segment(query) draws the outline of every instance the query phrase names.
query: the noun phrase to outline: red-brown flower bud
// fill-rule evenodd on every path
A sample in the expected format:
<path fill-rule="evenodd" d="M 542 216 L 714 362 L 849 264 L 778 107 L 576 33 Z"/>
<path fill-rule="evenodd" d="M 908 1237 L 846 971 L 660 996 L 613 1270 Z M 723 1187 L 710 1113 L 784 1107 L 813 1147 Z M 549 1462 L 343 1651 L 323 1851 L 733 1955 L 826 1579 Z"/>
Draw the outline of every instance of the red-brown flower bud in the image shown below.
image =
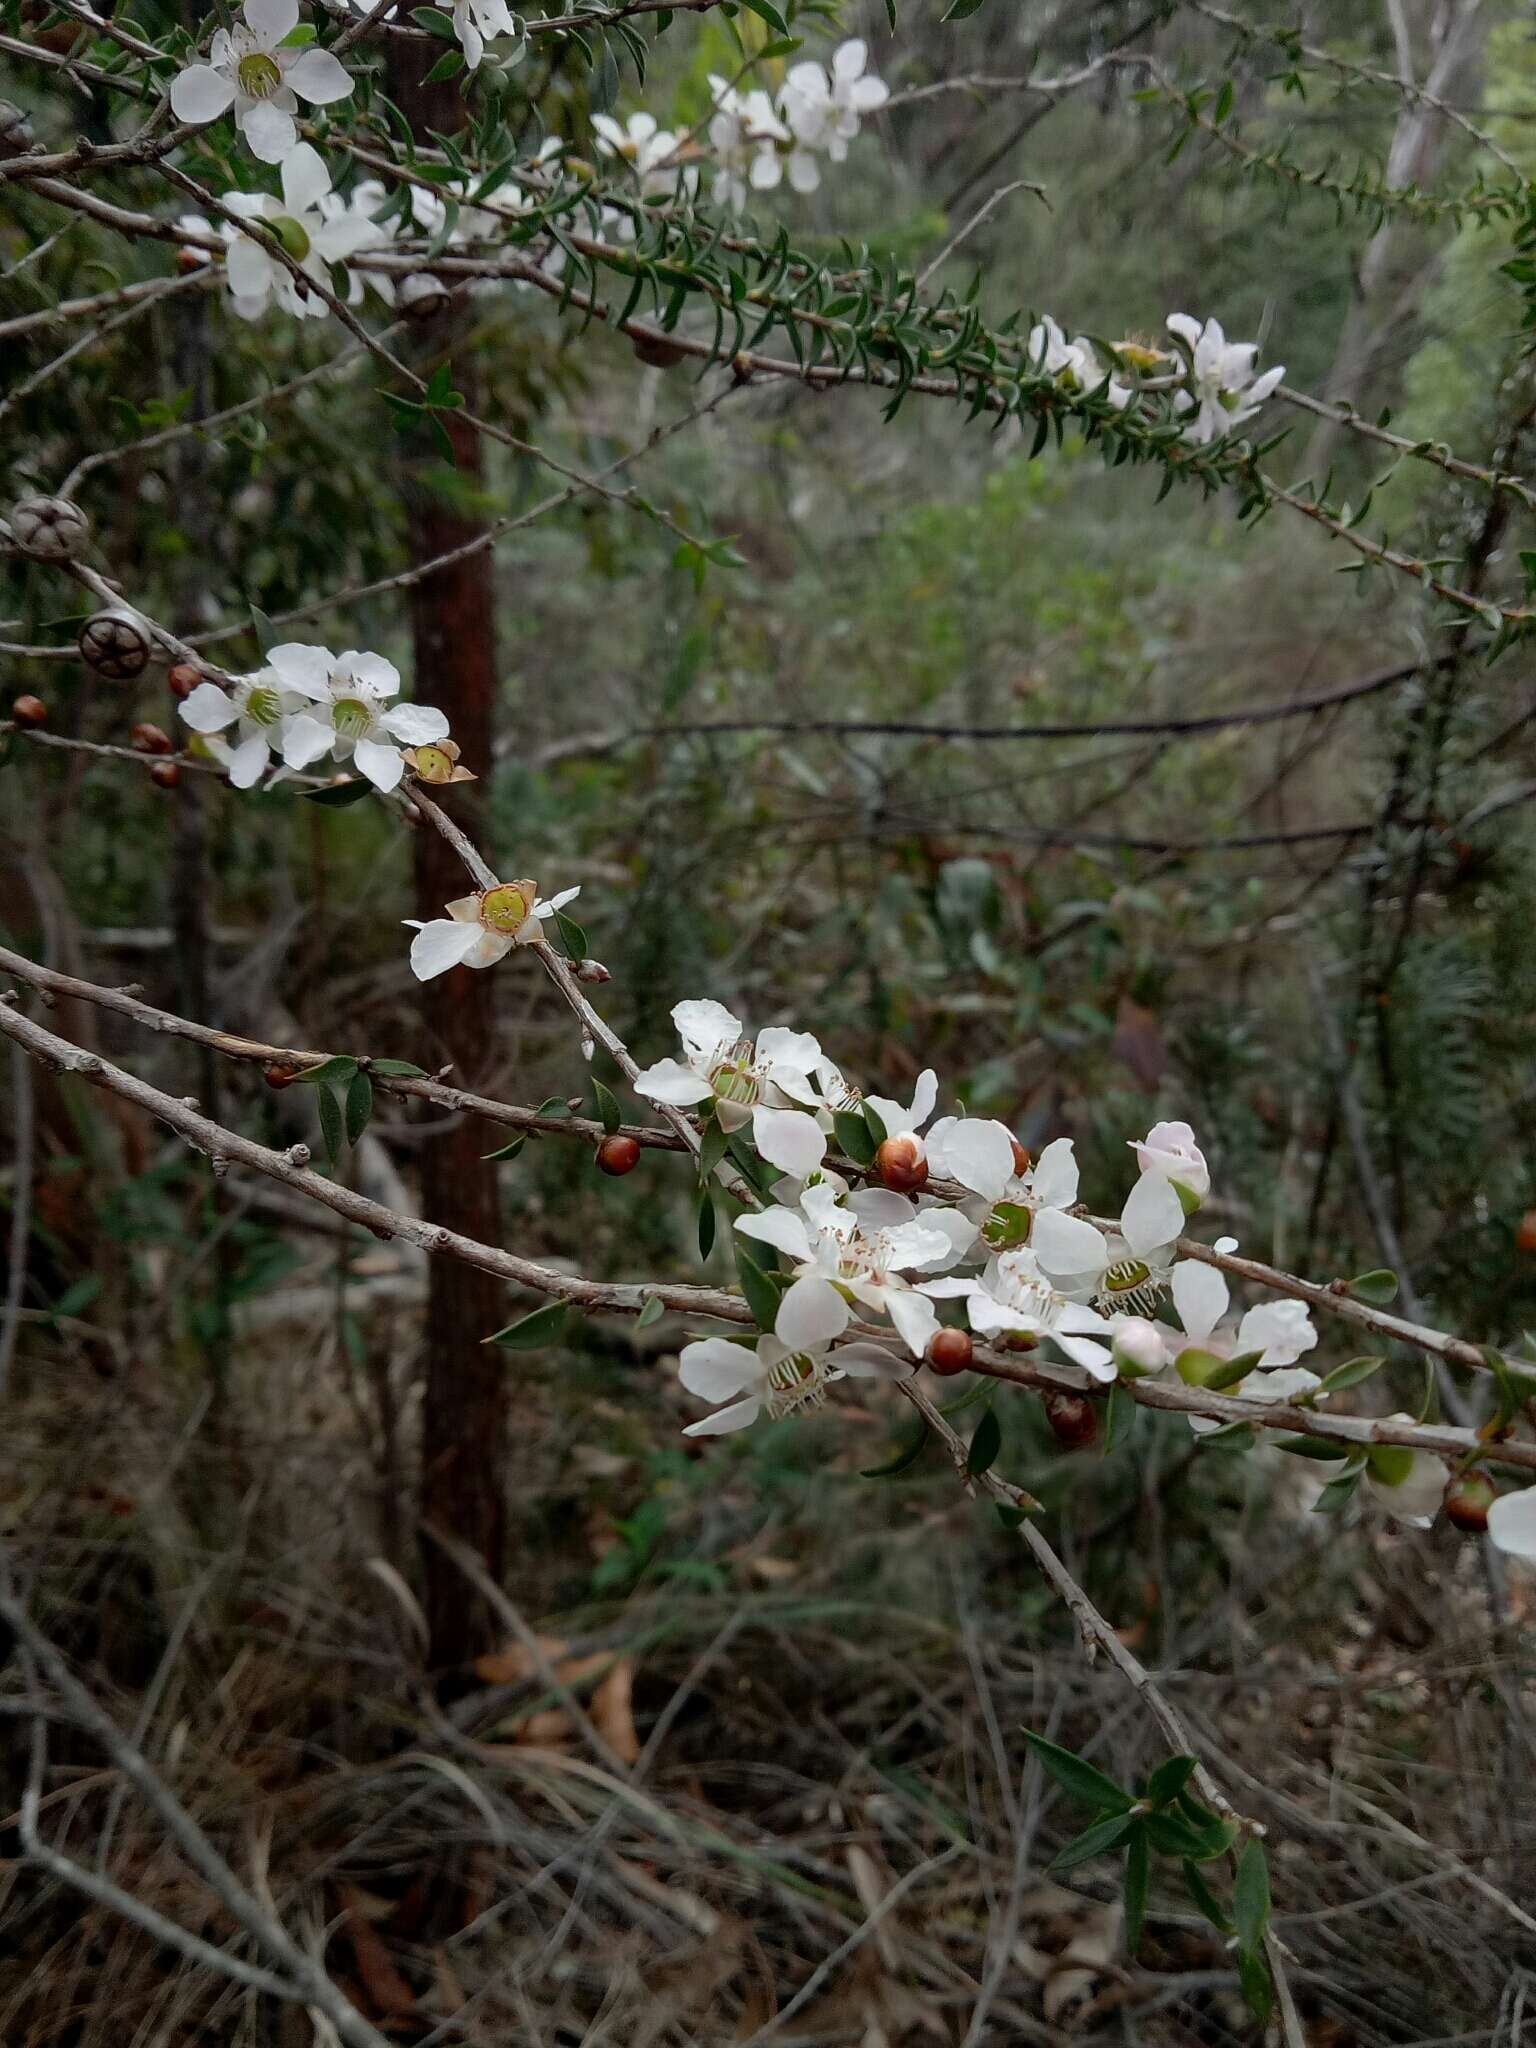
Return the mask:
<path fill-rule="evenodd" d="M 940 1329 L 929 1341 L 926 1352 L 926 1359 L 930 1369 L 940 1376 L 952 1376 L 970 1369 L 973 1362 L 974 1346 L 970 1332 L 957 1328 L 946 1327 Z"/>
<path fill-rule="evenodd" d="M 295 1078 L 294 1069 L 280 1063 L 274 1062 L 264 1067 L 262 1077 L 266 1085 L 275 1091 L 280 1091 L 290 1086 Z"/>
<path fill-rule="evenodd" d="M 12 705 L 12 718 L 17 725 L 33 728 L 46 725 L 49 712 L 43 700 L 34 695 L 26 694 L 17 698 Z"/>
<path fill-rule="evenodd" d="M 602 1172 L 613 1177 L 621 1177 L 631 1172 L 639 1162 L 641 1149 L 637 1141 L 629 1135 L 617 1133 L 606 1136 L 596 1149 L 596 1163 Z"/>
<path fill-rule="evenodd" d="M 1093 1443 L 1098 1433 L 1098 1419 L 1094 1403 L 1077 1393 L 1046 1393 L 1043 1403 L 1048 1422 L 1058 1442 L 1066 1449 L 1082 1448 Z"/>
<path fill-rule="evenodd" d="M 1448 1520 L 1458 1529 L 1475 1533 L 1487 1531 L 1489 1508 L 1497 1497 L 1496 1490 L 1484 1473 L 1475 1469 L 1453 1477 L 1445 1488 L 1444 1507 Z"/>
<path fill-rule="evenodd" d="M 170 668 L 167 675 L 167 683 L 173 695 L 179 700 L 185 700 L 199 685 L 203 679 L 201 671 L 191 663 L 178 663 Z"/>
<path fill-rule="evenodd" d="M 918 1141 L 909 1135 L 884 1140 L 877 1150 L 874 1162 L 875 1172 L 882 1185 L 891 1191 L 911 1195 L 924 1187 L 928 1178 L 928 1167 L 924 1150 Z"/>
<path fill-rule="evenodd" d="M 156 755 L 170 754 L 173 750 L 173 744 L 162 728 L 152 722 L 142 721 L 135 724 L 130 730 L 130 744 L 135 750 Z"/>
<path fill-rule="evenodd" d="M 150 777 L 160 788 L 173 789 L 179 786 L 181 779 L 181 769 L 177 762 L 169 760 L 155 760 L 150 767 Z"/>

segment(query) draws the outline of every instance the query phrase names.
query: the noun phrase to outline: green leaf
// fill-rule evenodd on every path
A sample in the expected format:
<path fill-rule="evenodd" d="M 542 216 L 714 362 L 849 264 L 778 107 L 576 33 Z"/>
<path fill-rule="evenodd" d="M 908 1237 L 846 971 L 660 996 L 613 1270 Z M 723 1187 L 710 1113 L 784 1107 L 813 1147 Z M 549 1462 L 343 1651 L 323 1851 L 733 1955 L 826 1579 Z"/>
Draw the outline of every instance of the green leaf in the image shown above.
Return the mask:
<path fill-rule="evenodd" d="M 951 0 L 951 4 L 941 18 L 942 22 L 965 20 L 978 11 L 984 0 Z"/>
<path fill-rule="evenodd" d="M 1352 1297 L 1371 1306 L 1385 1306 L 1395 1300 L 1399 1291 L 1398 1277 L 1391 1269 L 1373 1269 L 1356 1276 L 1348 1282 L 1348 1293 Z"/>
<path fill-rule="evenodd" d="M 1286 1436 L 1273 1438 L 1276 1447 L 1295 1455 L 1319 1461 L 1338 1462 L 1348 1455 L 1347 1448 L 1341 1445 L 1326 1442 L 1310 1436 Z"/>
<path fill-rule="evenodd" d="M 1191 1897 L 1200 1912 L 1225 1938 L 1233 1934 L 1232 1924 L 1224 1909 L 1194 1861 L 1186 1861 L 1183 1867 L 1184 1880 Z"/>
<path fill-rule="evenodd" d="M 1054 1857 L 1047 1867 L 1050 1872 L 1062 1871 L 1107 1852 L 1116 1846 L 1130 1834 L 1136 1824 L 1128 1812 L 1107 1817 L 1093 1823 Z"/>
<path fill-rule="evenodd" d="M 355 1145 L 365 1132 L 373 1111 L 373 1088 L 367 1073 L 359 1068 L 353 1076 L 346 1092 L 345 1103 L 345 1118 L 346 1134 L 349 1142 Z"/>
<path fill-rule="evenodd" d="M 712 1176 L 715 1169 L 726 1154 L 730 1144 L 730 1135 L 715 1121 L 707 1123 L 702 1131 L 699 1155 L 699 1172 L 701 1182 L 707 1182 Z"/>
<path fill-rule="evenodd" d="M 1139 1947 L 1144 1925 L 1150 1878 L 1150 1848 L 1145 1828 L 1134 1827 L 1129 1835 L 1123 1893 L 1124 1911 L 1124 1938 L 1127 1955 L 1134 1961 Z"/>
<path fill-rule="evenodd" d="M 357 1060 L 349 1056 L 333 1056 L 293 1075 L 294 1084 L 337 1082 L 349 1082 L 358 1070 Z"/>
<path fill-rule="evenodd" d="M 343 1116 L 340 1102 L 329 1086 L 322 1085 L 317 1092 L 317 1103 L 324 1151 L 328 1161 L 333 1163 L 337 1158 L 344 1140 Z"/>
<path fill-rule="evenodd" d="M 265 656 L 273 645 L 279 643 L 279 633 L 266 613 L 254 605 L 248 607 L 255 637 L 261 652 Z"/>
<path fill-rule="evenodd" d="M 1078 1803 L 1101 1813 L 1125 1813 L 1136 1803 L 1134 1797 L 1105 1774 L 1070 1751 L 1026 1729 L 1024 1738 L 1047 1773 Z"/>
<path fill-rule="evenodd" d="M 781 37 L 787 37 L 789 32 L 787 23 L 777 7 L 772 4 L 772 0 L 742 0 L 742 3 L 763 20 Z"/>
<path fill-rule="evenodd" d="M 451 16 L 435 7 L 422 6 L 412 9 L 412 17 L 418 26 L 433 34 L 455 40 L 456 34 Z"/>
<path fill-rule="evenodd" d="M 1155 1769 L 1148 1781 L 1145 1794 L 1148 1803 L 1155 1807 L 1166 1806 L 1183 1791 L 1196 1767 L 1196 1758 L 1191 1755 L 1177 1755 L 1168 1759 Z"/>
<path fill-rule="evenodd" d="M 1271 1906 L 1271 1895 L 1265 1850 L 1256 1835 L 1248 1840 L 1238 1859 L 1233 1891 L 1233 1918 L 1241 1951 L 1251 1955 L 1259 1951 L 1268 1928 Z"/>
<path fill-rule="evenodd" d="M 607 1134 L 612 1135 L 620 1129 L 622 1122 L 620 1107 L 610 1090 L 594 1076 L 591 1081 L 599 1116 Z"/>
<path fill-rule="evenodd" d="M 520 1133 L 503 1146 L 481 1157 L 486 1161 L 510 1160 L 517 1157 L 527 1143 L 527 1133 Z"/>
<path fill-rule="evenodd" d="M 1233 1422 L 1218 1429 L 1200 1434 L 1196 1439 L 1196 1447 L 1201 1450 L 1215 1449 L 1221 1451 L 1246 1452 L 1252 1449 L 1257 1441 L 1256 1432 L 1253 1425 L 1241 1422 Z"/>
<path fill-rule="evenodd" d="M 365 778 L 355 777 L 345 782 L 302 792 L 303 799 L 328 807 L 346 807 L 366 799 L 371 792 L 371 786 Z"/>
<path fill-rule="evenodd" d="M 856 1164 L 866 1166 L 872 1164 L 877 1148 L 864 1117 L 855 1111 L 835 1111 L 833 1116 L 834 1134 L 841 1151 Z"/>
<path fill-rule="evenodd" d="M 1208 1391 L 1220 1392 L 1239 1383 L 1252 1372 L 1263 1355 L 1263 1351 L 1251 1351 L 1232 1358 L 1218 1366 L 1203 1383 Z"/>
<path fill-rule="evenodd" d="M 739 1236 L 736 1243 L 736 1262 L 743 1295 L 759 1328 L 770 1333 L 774 1328 L 780 1303 L 780 1294 L 767 1272 L 748 1254 Z"/>
<path fill-rule="evenodd" d="M 698 1215 L 698 1240 L 701 1258 L 707 1260 L 713 1248 L 716 1234 L 716 1215 L 710 1187 L 706 1184 L 701 1191 Z"/>
<path fill-rule="evenodd" d="M 646 1328 L 660 1318 L 664 1311 L 664 1305 L 659 1295 L 653 1295 L 648 1297 L 637 1318 L 635 1326 L 637 1330 Z"/>
<path fill-rule="evenodd" d="M 1370 1377 L 1387 1362 L 1383 1355 L 1366 1355 L 1346 1361 L 1329 1372 L 1313 1392 L 1313 1398 L 1343 1390 L 1361 1383 Z"/>
<path fill-rule="evenodd" d="M 371 1059 L 369 1063 L 369 1070 L 375 1078 L 426 1078 L 425 1070 L 407 1061 L 391 1059 Z"/>
<path fill-rule="evenodd" d="M 567 955 L 575 962 L 586 960 L 588 951 L 586 934 L 582 926 L 563 911 L 557 910 L 554 914 L 554 920 Z"/>
<path fill-rule="evenodd" d="M 1312 1513 L 1337 1513 L 1345 1507 L 1358 1491 L 1363 1475 L 1363 1465 L 1361 1469 L 1340 1476 L 1324 1486 L 1313 1505 Z"/>
<path fill-rule="evenodd" d="M 1137 1405 L 1129 1387 L 1122 1381 L 1117 1380 L 1111 1389 L 1106 1406 L 1101 1455 L 1107 1455 L 1113 1445 L 1122 1438 L 1132 1425 Z"/>
<path fill-rule="evenodd" d="M 912 1468 L 918 1461 L 928 1442 L 930 1429 L 926 1420 L 920 1418 L 916 1433 L 905 1445 L 901 1446 L 889 1462 L 874 1468 L 864 1469 L 859 1475 L 868 1479 L 889 1478 L 900 1476 Z"/>
<path fill-rule="evenodd" d="M 1240 1980 L 1245 1999 L 1256 2017 L 1262 2022 L 1268 2021 L 1273 2005 L 1273 1990 L 1268 1966 L 1262 1954 L 1239 1950 L 1238 1967 Z"/>
<path fill-rule="evenodd" d="M 519 1321 L 502 1329 L 483 1341 L 513 1350 L 528 1351 L 546 1347 L 558 1338 L 570 1314 L 570 1304 L 565 1301 L 555 1301 L 544 1305 Z"/>
<path fill-rule="evenodd" d="M 882 1119 L 869 1103 L 865 1102 L 860 1105 L 860 1112 L 871 1135 L 876 1148 L 885 1141 L 888 1135 Z"/>
<path fill-rule="evenodd" d="M 973 1434 L 967 1456 L 967 1472 L 973 1477 L 979 1477 L 988 1471 L 1000 1452 L 1002 1439 L 1001 1427 L 994 1409 L 988 1408 L 981 1417 Z"/>

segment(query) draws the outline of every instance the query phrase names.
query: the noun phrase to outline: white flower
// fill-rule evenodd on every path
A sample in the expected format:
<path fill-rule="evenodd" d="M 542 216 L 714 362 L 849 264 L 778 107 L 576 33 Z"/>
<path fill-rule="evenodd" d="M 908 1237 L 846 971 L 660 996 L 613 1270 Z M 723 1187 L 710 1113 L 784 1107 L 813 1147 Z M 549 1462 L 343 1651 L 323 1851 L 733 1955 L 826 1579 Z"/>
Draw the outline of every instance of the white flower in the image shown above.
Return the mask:
<path fill-rule="evenodd" d="M 354 84 L 336 56 L 316 46 L 283 47 L 299 20 L 298 0 L 243 0 L 244 22 L 214 32 L 207 62 L 194 64 L 179 74 L 171 88 L 170 105 L 177 120 L 201 126 L 234 107 L 236 124 L 256 157 L 268 163 L 281 163 L 299 140 L 294 118 L 297 96 L 315 105 L 326 105 L 349 96 Z"/>
<path fill-rule="evenodd" d="M 1198 1200 L 1204 1198 L 1210 1191 L 1210 1176 L 1208 1166 L 1190 1125 L 1181 1121 L 1166 1121 L 1154 1125 L 1144 1140 L 1130 1142 L 1143 1175 L 1157 1173 Z"/>
<path fill-rule="evenodd" d="M 676 173 L 669 163 L 679 145 L 679 139 L 673 132 L 659 128 L 654 116 L 644 111 L 636 111 L 624 125 L 605 113 L 592 116 L 592 125 L 601 155 L 619 157 L 633 168 L 642 193 L 647 195 L 668 193 L 673 189 Z"/>
<path fill-rule="evenodd" d="M 864 117 L 886 102 L 890 91 L 882 80 L 866 73 L 867 47 L 862 38 L 842 42 L 833 55 L 830 75 L 818 61 L 802 61 L 789 69 L 781 97 L 781 111 L 796 141 L 807 150 L 824 152 L 833 163 L 843 161 Z"/>
<path fill-rule="evenodd" d="M 804 1189 L 798 1209 L 780 1208 L 737 1218 L 737 1231 L 772 1246 L 790 1259 L 797 1274 L 781 1300 L 774 1333 L 796 1352 L 833 1341 L 848 1327 L 852 1301 L 888 1318 L 915 1357 L 921 1357 L 939 1324 L 931 1302 L 905 1276 L 908 1272 L 938 1272 L 953 1264 L 971 1227 L 963 1219 L 951 1224 L 956 1212 L 918 1211 L 906 1198 L 882 1189 L 862 1190 L 840 1203 L 836 1186 L 821 1181 Z"/>
<path fill-rule="evenodd" d="M 710 75 L 709 83 L 716 107 L 707 132 L 717 163 L 714 192 L 722 204 L 737 212 L 746 206 L 750 190 L 766 191 L 780 184 L 783 169 L 778 145 L 791 143 L 790 134 L 775 112 L 767 94 L 759 89 L 743 95 L 718 76 Z"/>
<path fill-rule="evenodd" d="M 1112 1349 L 1115 1360 L 1122 1373 L 1132 1377 L 1148 1377 L 1159 1373 L 1168 1362 L 1169 1353 L 1166 1333 L 1161 1325 L 1140 1316 L 1124 1316 L 1114 1319 Z"/>
<path fill-rule="evenodd" d="M 1148 1313 L 1166 1283 L 1174 1245 L 1184 1227 L 1186 1208 L 1180 1189 L 1190 1201 L 1209 1190 L 1209 1172 L 1187 1124 L 1157 1124 L 1146 1140 L 1134 1145 L 1143 1170 L 1120 1215 L 1118 1232 L 1107 1235 L 1088 1220 L 1065 1214 L 1065 1200 L 1041 1207 L 1028 1238 L 1045 1275 L 1062 1291 L 1076 1298 L 1095 1300 L 1106 1309 Z M 1071 1185 L 1075 1194 L 1075 1165 Z"/>
<path fill-rule="evenodd" d="M 920 1136 L 936 1105 L 938 1089 L 935 1071 L 926 1068 L 917 1079 L 912 1102 L 906 1106 L 893 1099 L 866 1093 L 862 1100 L 881 1122 L 887 1139 L 908 1141 L 915 1146 L 918 1160 L 926 1159 L 931 1172 L 957 1182 L 989 1201 L 996 1200 L 1006 1185 L 1013 1167 L 1013 1141 L 1005 1126 L 995 1120 L 957 1116 L 942 1117 Z M 822 1069 L 823 1093 L 830 1104 L 850 1099 L 851 1092 L 840 1073 L 827 1061 Z"/>
<path fill-rule="evenodd" d="M 1366 1484 L 1393 1520 L 1415 1528 L 1430 1528 L 1442 1504 L 1447 1480 L 1446 1468 L 1440 1457 L 1405 1446 L 1379 1445 L 1371 1447 L 1365 1471 Z M 1418 1419 L 1402 1411 L 1385 1419 L 1412 1426 Z"/>
<path fill-rule="evenodd" d="M 322 647 L 300 643 L 286 643 L 269 649 L 268 660 L 283 684 L 308 703 L 286 723 L 282 757 L 291 768 L 305 768 L 332 751 L 338 759 L 353 758 L 358 771 L 384 793 L 397 788 L 404 771 L 402 748 L 440 741 L 448 735 L 448 721 L 440 710 L 423 704 L 387 704 L 400 690 L 400 676 L 393 664 L 376 654 L 351 649 L 335 656 Z"/>
<path fill-rule="evenodd" d="M 894 1380 L 911 1376 L 916 1364 L 878 1346 L 856 1343 L 844 1346 L 829 1357 L 824 1343 L 796 1352 L 775 1335 L 764 1334 L 753 1348 L 712 1337 L 688 1344 L 681 1354 L 679 1379 L 687 1390 L 704 1400 L 729 1403 L 686 1427 L 683 1434 L 697 1436 L 728 1433 L 747 1427 L 765 1412 L 771 1420 L 823 1404 L 829 1384 L 845 1376 Z"/>
<path fill-rule="evenodd" d="M 1022 1248 L 992 1257 L 980 1278 L 943 1279 L 923 1284 L 923 1292 L 933 1296 L 966 1298 L 969 1324 L 978 1335 L 1027 1340 L 1026 1349 L 1047 1339 L 1071 1361 L 1106 1384 L 1118 1376 L 1108 1341 L 1113 1336 L 1112 1324 L 1092 1308 L 1073 1302 L 1054 1289 L 1042 1275 L 1032 1251 Z"/>
<path fill-rule="evenodd" d="M 332 200 L 330 175 L 318 153 L 306 142 L 287 152 L 281 167 L 282 200 L 266 193 L 231 193 L 225 204 L 243 218 L 261 221 L 303 272 L 328 289 L 327 266 L 384 241 L 384 234 L 371 220 Z M 330 310 L 318 294 L 307 291 L 284 263 L 261 242 L 238 230 L 230 231 L 226 276 L 238 316 L 252 320 L 260 315 L 272 299 L 297 317 L 324 317 Z"/>
<path fill-rule="evenodd" d="M 1083 337 L 1069 343 L 1063 330 L 1051 316 L 1045 315 L 1030 331 L 1027 347 L 1032 366 L 1040 373 L 1059 378 L 1064 375 L 1077 387 L 1084 388 L 1098 384 L 1097 361 L 1091 346 Z"/>
<path fill-rule="evenodd" d="M 532 879 L 498 884 L 489 890 L 447 903 L 448 918 L 428 921 L 402 920 L 418 932 L 411 945 L 410 964 L 418 980 L 428 981 L 458 965 L 479 969 L 494 965 L 516 946 L 536 943 L 544 938 L 543 923 L 580 893 L 579 885 L 542 900 Z"/>
<path fill-rule="evenodd" d="M 233 680 L 228 690 L 211 681 L 201 682 L 179 706 L 179 716 L 194 731 L 204 736 L 210 753 L 225 765 L 234 788 L 251 788 L 267 769 L 272 754 L 281 751 L 285 722 L 302 701 L 296 693 L 284 687 L 274 669 L 265 668 L 250 676 Z M 223 734 L 232 723 L 237 727 L 235 744 L 212 736 Z"/>
<path fill-rule="evenodd" d="M 1231 1294 L 1220 1270 L 1189 1258 L 1174 1265 L 1169 1286 L 1188 1342 L 1186 1348 L 1229 1359 L 1257 1353 L 1253 1371 L 1236 1387 L 1223 1390 L 1237 1398 L 1266 1402 L 1286 1401 L 1321 1384 L 1318 1375 L 1294 1363 L 1319 1340 L 1306 1305 L 1289 1298 L 1250 1307 L 1234 1328 L 1227 1319 Z M 1190 1427 L 1199 1435 L 1222 1426 L 1211 1418 L 1190 1416 Z"/>
<path fill-rule="evenodd" d="M 1166 327 L 1187 345 L 1189 386 L 1174 396 L 1175 411 L 1193 415 L 1184 431 L 1184 440 L 1202 446 L 1235 431 L 1254 415 L 1283 380 L 1284 366 L 1278 366 L 1255 379 L 1254 365 L 1257 343 L 1228 343 L 1220 324 L 1213 318 L 1202 324 L 1184 313 L 1168 315 Z"/>
<path fill-rule="evenodd" d="M 1488 1510 L 1487 1532 L 1497 1548 L 1531 1563 L 1536 1563 L 1536 1485 L 1498 1496 Z"/>
<path fill-rule="evenodd" d="M 635 1091 L 653 1102 L 689 1108 L 711 1101 L 722 1130 L 736 1131 L 751 1123 L 753 1144 L 762 1158 L 787 1173 L 802 1176 L 815 1170 L 825 1155 L 827 1138 L 815 1114 L 820 1098 L 812 1078 L 822 1061 L 821 1047 L 812 1035 L 769 1026 L 752 1043 L 739 1018 L 711 999 L 676 1003 L 671 1013 L 683 1044 L 684 1060 L 662 1059 L 635 1078 Z"/>
<path fill-rule="evenodd" d="M 518 23 L 503 0 L 455 0 L 452 12 L 453 27 L 463 50 L 466 64 L 470 71 L 476 70 L 482 60 L 487 42 L 499 35 L 516 35 L 519 31 Z"/>

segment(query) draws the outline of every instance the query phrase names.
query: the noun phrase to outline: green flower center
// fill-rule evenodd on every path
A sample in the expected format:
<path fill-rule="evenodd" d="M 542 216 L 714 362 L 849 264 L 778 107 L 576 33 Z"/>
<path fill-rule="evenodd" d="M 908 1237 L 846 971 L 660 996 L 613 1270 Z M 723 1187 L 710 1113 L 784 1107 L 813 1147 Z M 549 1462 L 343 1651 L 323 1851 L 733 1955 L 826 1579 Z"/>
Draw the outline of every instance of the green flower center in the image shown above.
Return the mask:
<path fill-rule="evenodd" d="M 988 1246 L 997 1251 L 1014 1249 L 1024 1245 L 1029 1241 L 1032 1225 L 1032 1213 L 1026 1205 L 1005 1202 L 997 1202 L 983 1224 L 981 1234 Z"/>
<path fill-rule="evenodd" d="M 488 929 L 503 935 L 515 935 L 529 916 L 531 906 L 522 891 L 512 884 L 502 884 L 484 894 L 481 899 L 480 920 Z"/>
<path fill-rule="evenodd" d="M 1150 1268 L 1142 1261 L 1128 1260 L 1109 1268 L 1104 1277 L 1104 1289 L 1111 1294 L 1125 1294 L 1134 1292 L 1145 1285 L 1151 1278 Z"/>
<path fill-rule="evenodd" d="M 309 234 L 298 219 L 288 215 L 279 215 L 270 219 L 267 224 L 286 252 L 294 261 L 302 263 L 309 255 L 311 247 Z"/>
<path fill-rule="evenodd" d="M 237 67 L 237 80 L 240 91 L 252 99 L 265 100 L 278 90 L 282 82 L 282 74 L 279 65 L 271 55 L 263 52 L 251 52 L 240 58 Z"/>
<path fill-rule="evenodd" d="M 243 715 L 251 722 L 259 726 L 268 727 L 276 724 L 280 716 L 280 703 L 277 691 L 269 686 L 257 684 L 251 687 L 247 693 Z"/>
<path fill-rule="evenodd" d="M 335 700 L 333 716 L 336 731 L 345 737 L 357 739 L 366 737 L 373 726 L 373 713 L 371 707 L 361 698 L 346 697 Z"/>
<path fill-rule="evenodd" d="M 750 1064 L 751 1046 L 744 1040 L 712 1067 L 708 1077 L 714 1093 L 718 1099 L 744 1106 L 756 1105 L 760 1097 L 760 1083 Z"/>

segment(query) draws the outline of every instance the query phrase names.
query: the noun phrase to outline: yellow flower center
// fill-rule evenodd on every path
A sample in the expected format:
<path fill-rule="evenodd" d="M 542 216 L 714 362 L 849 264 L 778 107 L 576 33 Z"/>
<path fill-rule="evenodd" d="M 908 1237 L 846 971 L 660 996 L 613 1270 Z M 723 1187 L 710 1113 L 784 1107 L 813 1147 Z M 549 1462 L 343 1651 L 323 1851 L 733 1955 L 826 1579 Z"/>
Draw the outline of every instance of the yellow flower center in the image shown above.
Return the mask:
<path fill-rule="evenodd" d="M 267 221 L 268 227 L 275 235 L 288 255 L 296 262 L 302 263 L 310 253 L 311 245 L 309 234 L 298 219 L 288 215 L 278 215 Z"/>
<path fill-rule="evenodd" d="M 244 715 L 249 721 L 259 726 L 268 727 L 276 724 L 281 714 L 278 692 L 269 686 L 257 684 L 251 686 L 246 696 Z"/>
<path fill-rule="evenodd" d="M 414 768 L 418 779 L 428 783 L 446 783 L 452 778 L 454 763 L 452 759 L 442 748 L 434 746 L 422 746 L 414 750 Z"/>
<path fill-rule="evenodd" d="M 344 697 L 335 700 L 333 718 L 336 731 L 343 736 L 355 739 L 366 737 L 373 725 L 373 710 L 362 698 Z"/>
<path fill-rule="evenodd" d="M 237 67 L 237 82 L 241 92 L 252 99 L 265 100 L 278 90 L 282 82 L 282 71 L 275 59 L 265 52 L 250 52 L 240 58 Z"/>
<path fill-rule="evenodd" d="M 503 935 L 514 935 L 526 921 L 531 911 L 531 902 L 520 887 L 513 884 L 502 884 L 482 895 L 480 907 L 480 921 L 488 929 Z"/>

